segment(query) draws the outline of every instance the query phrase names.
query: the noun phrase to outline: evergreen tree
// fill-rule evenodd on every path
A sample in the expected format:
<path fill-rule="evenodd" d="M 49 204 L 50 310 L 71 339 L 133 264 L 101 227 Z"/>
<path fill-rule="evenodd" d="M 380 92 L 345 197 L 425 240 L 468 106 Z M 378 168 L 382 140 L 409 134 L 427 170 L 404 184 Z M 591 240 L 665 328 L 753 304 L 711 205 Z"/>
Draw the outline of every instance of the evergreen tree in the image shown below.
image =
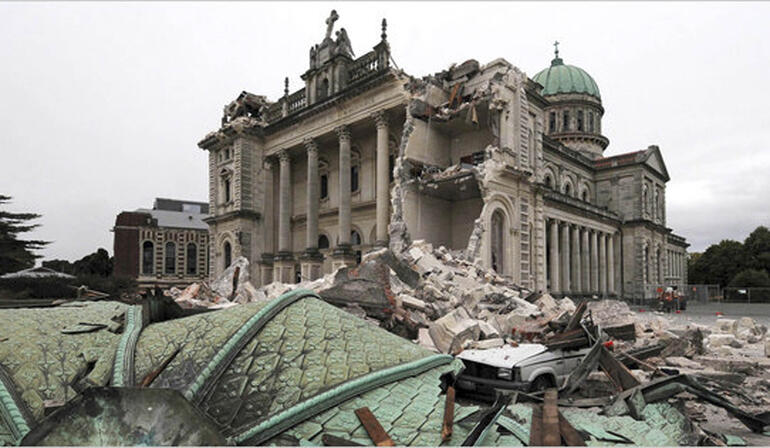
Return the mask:
<path fill-rule="evenodd" d="M 34 213 L 16 213 L 0 210 L 0 275 L 10 272 L 14 272 L 34 266 L 35 260 L 41 256 L 36 254 L 32 251 L 42 249 L 50 242 L 35 240 L 22 240 L 18 238 L 20 234 L 25 233 L 37 228 L 40 224 L 30 224 L 29 222 L 42 216 Z M 0 194 L 0 206 L 10 202 L 11 197 Z"/>

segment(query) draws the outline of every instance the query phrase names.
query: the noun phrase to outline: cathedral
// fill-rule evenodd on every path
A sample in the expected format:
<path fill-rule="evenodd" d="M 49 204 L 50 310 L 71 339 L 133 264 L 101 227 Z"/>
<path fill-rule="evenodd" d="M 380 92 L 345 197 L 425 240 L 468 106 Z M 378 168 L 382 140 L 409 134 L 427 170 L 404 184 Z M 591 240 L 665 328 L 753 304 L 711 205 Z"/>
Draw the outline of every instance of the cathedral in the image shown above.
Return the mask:
<path fill-rule="evenodd" d="M 387 38 L 387 23 L 383 19 L 371 50 L 357 56 L 345 28 L 334 29 L 339 16 L 332 10 L 322 41 L 309 47 L 308 68 L 301 76 L 304 85 L 292 92 L 286 79 L 283 96 L 274 101 L 245 91 L 225 107 L 220 126 L 197 144 L 209 154 L 209 250 L 211 275 L 216 277 L 238 256 L 249 258 L 253 283 L 310 281 L 345 265 L 356 265 L 363 253 L 384 246 L 400 251 L 408 240 L 421 240 L 456 251 L 526 288 L 547 291 L 554 295 L 638 298 L 652 297 L 661 287 L 686 285 L 686 240 L 666 226 L 665 189 L 669 176 L 658 146 L 604 156 L 610 142 L 601 129 L 604 112 L 599 86 L 585 70 L 564 62 L 557 49 L 550 65 L 531 77 L 501 57 L 482 65 L 473 59 L 418 79 L 395 66 Z"/>

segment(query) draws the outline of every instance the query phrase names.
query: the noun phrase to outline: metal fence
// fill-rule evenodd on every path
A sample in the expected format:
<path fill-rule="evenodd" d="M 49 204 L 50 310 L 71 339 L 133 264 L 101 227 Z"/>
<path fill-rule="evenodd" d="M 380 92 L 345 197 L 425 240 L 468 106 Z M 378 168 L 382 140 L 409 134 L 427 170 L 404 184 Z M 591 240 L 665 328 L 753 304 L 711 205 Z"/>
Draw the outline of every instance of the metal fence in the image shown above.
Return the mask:
<path fill-rule="evenodd" d="M 770 287 L 726 287 L 723 292 L 723 296 L 722 300 L 725 302 L 738 303 L 770 303 Z"/>
<path fill-rule="evenodd" d="M 667 287 L 676 287 L 676 290 L 690 303 L 705 303 L 723 301 L 723 292 L 718 284 L 689 284 L 685 285 L 669 284 L 646 284 L 644 290 L 644 302 L 653 302 L 657 300 L 661 293 L 665 291 Z"/>

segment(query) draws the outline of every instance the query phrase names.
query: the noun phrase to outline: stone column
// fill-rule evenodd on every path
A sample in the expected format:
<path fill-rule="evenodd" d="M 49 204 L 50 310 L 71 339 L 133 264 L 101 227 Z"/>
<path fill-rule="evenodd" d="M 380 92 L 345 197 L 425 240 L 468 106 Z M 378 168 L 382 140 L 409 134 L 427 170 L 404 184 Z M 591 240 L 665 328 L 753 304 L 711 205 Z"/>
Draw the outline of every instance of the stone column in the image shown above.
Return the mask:
<path fill-rule="evenodd" d="M 560 251 L 562 275 L 562 293 L 567 294 L 571 292 L 570 251 L 570 228 L 568 222 L 563 222 L 561 228 L 561 246 Z"/>
<path fill-rule="evenodd" d="M 615 264 L 614 243 L 615 235 L 613 234 L 608 236 L 607 243 L 607 261 L 608 271 L 607 288 L 608 294 L 613 295 L 616 293 L 615 288 Z"/>
<path fill-rule="evenodd" d="M 290 232 L 291 218 L 290 201 L 291 197 L 290 172 L 291 167 L 290 162 L 290 156 L 286 150 L 283 150 L 278 154 L 280 167 L 279 174 L 279 210 L 278 253 L 274 260 L 274 281 L 278 281 L 284 283 L 294 283 L 294 261 L 291 246 Z"/>
<path fill-rule="evenodd" d="M 572 226 L 572 238 L 571 242 L 572 246 L 571 269 L 572 277 L 572 294 L 582 292 L 581 277 L 582 277 L 581 266 L 580 239 L 580 232 L 578 226 Z"/>
<path fill-rule="evenodd" d="M 341 126 L 335 129 L 339 140 L 339 196 L 338 219 L 338 242 L 333 254 L 334 258 L 331 268 L 336 269 L 346 265 L 351 266 L 355 264 L 355 253 L 352 251 L 350 242 L 351 234 L 351 137 L 348 126 Z"/>
<path fill-rule="evenodd" d="M 581 232 L 582 233 L 581 248 L 581 257 L 582 293 L 588 293 L 591 291 L 590 272 L 590 266 L 591 268 L 590 260 L 589 237 L 589 231 L 587 228 L 583 228 Z"/>
<path fill-rule="evenodd" d="M 264 250 L 260 265 L 260 285 L 267 285 L 273 281 L 273 258 L 275 249 L 274 234 L 274 210 L 273 199 L 274 185 L 273 172 L 274 160 L 266 158 L 263 165 L 264 173 L 264 188 L 265 196 L 263 213 Z"/>
<path fill-rule="evenodd" d="M 550 223 L 550 246 L 549 250 L 550 254 L 550 274 L 551 284 L 550 293 L 556 293 L 560 292 L 559 258 L 558 221 L 552 219 Z"/>
<path fill-rule="evenodd" d="M 596 231 L 592 231 L 591 234 L 591 293 L 599 293 L 599 275 L 598 262 L 599 264 L 598 255 L 598 236 Z"/>
<path fill-rule="evenodd" d="M 318 225 L 319 203 L 319 190 L 318 149 L 314 140 L 307 138 L 304 142 L 307 154 L 307 187 L 306 210 L 306 249 L 303 255 L 301 265 L 301 274 L 303 280 L 315 280 L 321 276 L 322 256 L 318 250 Z"/>
<path fill-rule="evenodd" d="M 376 124 L 377 133 L 376 150 L 376 240 L 375 244 L 379 247 L 384 247 L 388 245 L 389 199 L 389 155 L 388 138 L 389 124 L 387 114 L 383 111 L 379 111 L 372 115 Z"/>
<path fill-rule="evenodd" d="M 604 233 L 600 233 L 599 237 L 599 276 L 600 280 L 599 285 L 599 289 L 602 296 L 606 295 L 607 291 L 607 262 L 606 241 L 607 235 Z"/>

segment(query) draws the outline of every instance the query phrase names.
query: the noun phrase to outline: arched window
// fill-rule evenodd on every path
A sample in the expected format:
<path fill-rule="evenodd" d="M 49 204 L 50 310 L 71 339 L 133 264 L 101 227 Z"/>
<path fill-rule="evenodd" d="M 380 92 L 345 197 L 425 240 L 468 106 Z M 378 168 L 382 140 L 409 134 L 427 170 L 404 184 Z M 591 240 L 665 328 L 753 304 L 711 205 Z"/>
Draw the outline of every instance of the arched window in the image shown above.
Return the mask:
<path fill-rule="evenodd" d="M 165 274 L 176 274 L 176 244 L 173 242 L 167 242 L 165 246 Z"/>
<path fill-rule="evenodd" d="M 580 109 L 577 113 L 577 130 L 582 132 L 584 129 L 584 112 Z"/>
<path fill-rule="evenodd" d="M 582 192 L 581 197 L 582 201 L 587 202 L 589 202 L 589 196 L 588 189 L 584 189 Z"/>
<path fill-rule="evenodd" d="M 191 242 L 187 244 L 186 255 L 186 271 L 188 275 L 195 275 L 197 272 L 197 248 L 196 244 Z"/>
<path fill-rule="evenodd" d="M 359 189 L 359 183 L 360 163 L 361 159 L 360 152 L 356 150 L 351 150 L 351 174 L 350 178 L 351 192 L 357 192 Z"/>
<path fill-rule="evenodd" d="M 492 215 L 491 220 L 491 267 L 499 274 L 503 275 L 503 240 L 504 218 L 500 210 L 496 210 Z"/>
<path fill-rule="evenodd" d="M 556 131 L 556 113 L 554 112 L 550 112 L 549 117 L 549 132 L 553 133 L 554 132 Z"/>
<path fill-rule="evenodd" d="M 328 238 L 326 235 L 322 234 L 318 236 L 318 249 L 327 249 L 330 247 L 330 243 Z"/>
<path fill-rule="evenodd" d="M 570 183 L 568 182 L 566 182 L 564 188 L 564 194 L 568 196 L 572 196 L 572 188 Z"/>
<path fill-rule="evenodd" d="M 589 132 L 593 133 L 594 131 L 594 115 L 592 111 L 589 111 L 588 114 L 588 128 Z"/>
<path fill-rule="evenodd" d="M 230 243 L 226 241 L 223 248 L 224 250 L 224 268 L 226 269 L 231 265 L 232 261 L 232 249 Z"/>
<path fill-rule="evenodd" d="M 544 178 L 544 182 L 547 187 L 551 189 L 553 189 L 554 188 L 554 184 L 552 176 L 550 174 L 546 174 Z"/>
<path fill-rule="evenodd" d="M 570 122 L 569 124 L 570 116 L 569 111 L 563 111 L 562 131 L 565 132 L 569 131 L 570 127 Z"/>
<path fill-rule="evenodd" d="M 149 241 L 145 241 L 142 246 L 142 274 L 147 275 L 152 275 L 154 272 L 154 244 Z"/>

